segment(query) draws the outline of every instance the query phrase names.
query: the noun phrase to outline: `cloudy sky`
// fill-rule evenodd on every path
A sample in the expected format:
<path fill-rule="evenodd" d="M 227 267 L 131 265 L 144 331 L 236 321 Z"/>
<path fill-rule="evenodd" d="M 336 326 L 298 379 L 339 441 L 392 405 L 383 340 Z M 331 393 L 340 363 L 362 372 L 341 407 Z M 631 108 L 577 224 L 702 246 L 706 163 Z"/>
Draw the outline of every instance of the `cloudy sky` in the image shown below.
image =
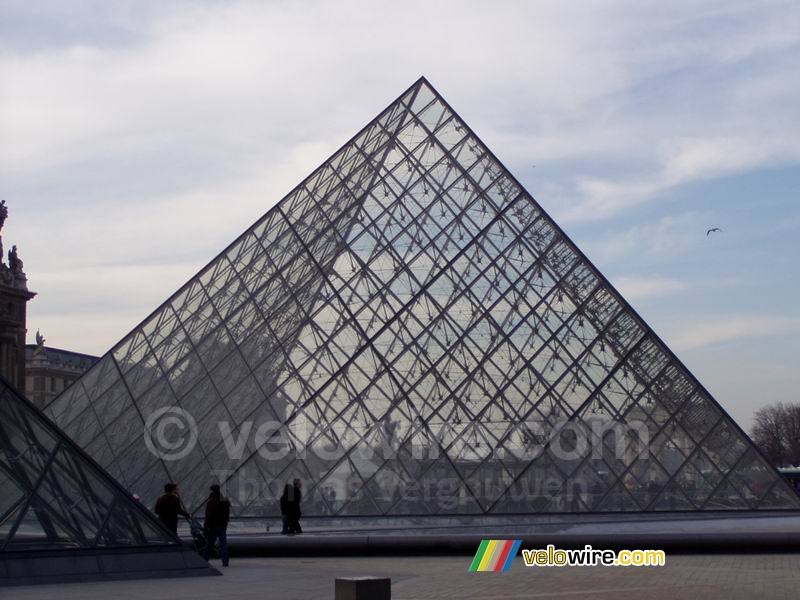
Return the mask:
<path fill-rule="evenodd" d="M 800 7 L 794 2 L 591 2 L 249 2 L 0 0 L 0 193 L 12 211 L 3 233 L 4 245 L 18 244 L 36 299 L 29 304 L 29 341 L 40 327 L 49 345 L 100 355 L 415 80 L 424 74 L 745 428 L 755 408 L 773 401 L 799 401 L 800 296 Z M 706 237 L 708 227 L 721 227 L 725 232 Z"/>

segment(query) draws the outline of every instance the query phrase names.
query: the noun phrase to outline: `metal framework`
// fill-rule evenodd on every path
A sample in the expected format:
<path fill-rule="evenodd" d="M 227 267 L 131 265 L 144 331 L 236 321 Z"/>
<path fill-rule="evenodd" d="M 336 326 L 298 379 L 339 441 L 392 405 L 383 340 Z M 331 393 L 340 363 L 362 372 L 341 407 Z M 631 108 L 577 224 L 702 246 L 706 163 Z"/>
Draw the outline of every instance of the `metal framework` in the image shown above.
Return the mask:
<path fill-rule="evenodd" d="M 72 442 L 61 433 L 34 407 L 0 378 L 0 560 L 7 552 L 34 551 L 61 549 L 85 549 L 169 546 L 182 551 L 178 541 L 165 530 L 152 515 L 138 504 Z"/>
<path fill-rule="evenodd" d="M 465 515 L 559 512 L 798 508 L 798 499 L 725 412 L 423 77 L 138 326 L 47 408 L 51 416 L 97 461 L 143 498 L 152 499 L 165 480 L 179 481 L 190 504 L 197 507 L 214 473 L 223 473 L 238 516 L 277 515 L 276 493 L 287 479 L 298 476 L 308 481 L 303 514 L 340 516 Z M 173 461 L 153 457 L 142 440 L 142 426 L 155 409 L 178 405 L 198 422 L 198 444 L 186 457 Z M 248 432 L 242 458 L 232 457 L 217 424 L 225 421 L 237 432 L 266 421 L 279 421 L 286 429 L 267 441 Z M 632 434 L 603 426 L 638 423 L 650 438 L 644 453 L 634 452 Z M 579 445 L 578 434 L 564 423 L 581 428 L 592 451 L 566 460 L 553 449 Z M 266 459 L 263 449 L 287 451 L 281 459 Z"/>

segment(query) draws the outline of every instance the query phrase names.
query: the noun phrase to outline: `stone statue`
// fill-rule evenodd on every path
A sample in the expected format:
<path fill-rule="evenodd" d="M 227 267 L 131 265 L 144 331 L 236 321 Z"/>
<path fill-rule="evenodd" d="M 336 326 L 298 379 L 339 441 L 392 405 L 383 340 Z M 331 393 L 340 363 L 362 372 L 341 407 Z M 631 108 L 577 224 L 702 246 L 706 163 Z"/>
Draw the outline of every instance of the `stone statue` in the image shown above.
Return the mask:
<path fill-rule="evenodd" d="M 0 230 L 1 230 L 8 216 L 8 209 L 5 203 L 5 200 L 0 200 Z"/>
<path fill-rule="evenodd" d="M 44 346 L 44 342 L 46 341 L 41 334 L 39 330 L 37 330 L 35 338 L 36 339 L 36 343 L 38 348 L 43 348 Z"/>
<path fill-rule="evenodd" d="M 9 267 L 12 272 L 17 274 L 22 273 L 23 267 L 23 263 L 21 259 L 19 259 L 17 251 L 17 246 L 13 245 L 11 249 L 8 253 L 8 257 Z"/>

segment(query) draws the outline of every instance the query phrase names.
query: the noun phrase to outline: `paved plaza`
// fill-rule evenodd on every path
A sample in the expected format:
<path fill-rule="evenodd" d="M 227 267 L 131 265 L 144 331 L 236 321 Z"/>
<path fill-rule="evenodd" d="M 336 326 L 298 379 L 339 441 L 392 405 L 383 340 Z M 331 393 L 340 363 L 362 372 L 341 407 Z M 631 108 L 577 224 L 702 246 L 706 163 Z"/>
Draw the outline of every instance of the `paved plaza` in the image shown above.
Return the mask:
<path fill-rule="evenodd" d="M 334 578 L 338 576 L 388 575 L 392 580 L 392 597 L 397 600 L 458 598 L 507 600 L 529 598 L 611 598 L 623 600 L 644 598 L 673 600 L 695 598 L 712 599 L 795 598 L 800 590 L 800 554 L 722 555 L 668 555 L 665 567 L 633 568 L 586 567 L 527 568 L 519 556 L 509 573 L 468 573 L 470 557 L 273 558 L 251 558 L 235 560 L 222 577 L 187 579 L 170 579 L 24 587 L 0 590 L 0 598 L 19 600 L 105 600 L 110 597 L 116 600 L 172 600 L 176 598 L 257 600 L 332 600 L 334 596 Z"/>

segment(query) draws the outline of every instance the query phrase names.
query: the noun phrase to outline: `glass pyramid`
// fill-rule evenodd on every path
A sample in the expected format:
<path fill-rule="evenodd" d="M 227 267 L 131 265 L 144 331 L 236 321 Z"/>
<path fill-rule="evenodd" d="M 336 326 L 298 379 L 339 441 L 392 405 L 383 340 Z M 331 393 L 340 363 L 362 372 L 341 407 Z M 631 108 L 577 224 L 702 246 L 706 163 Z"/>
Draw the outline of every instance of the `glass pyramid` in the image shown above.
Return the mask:
<path fill-rule="evenodd" d="M 97 549 L 128 548 L 146 546 L 173 547 L 182 552 L 182 547 L 160 524 L 151 513 L 145 510 L 24 398 L 0 378 L 0 560 L 12 552 L 63 549 Z"/>
<path fill-rule="evenodd" d="M 798 499 L 718 404 L 423 77 L 122 340 L 47 409 L 56 422 L 129 489 L 152 501 L 165 480 L 177 480 L 196 509 L 209 483 L 221 478 L 239 516 L 275 516 L 282 485 L 296 476 L 305 480 L 304 516 L 468 516 L 601 511 L 642 511 L 799 508 Z M 190 413 L 197 426 L 180 456 L 156 456 L 144 441 L 143 428 L 171 415 L 162 429 L 186 442 L 172 406 Z M 261 423 L 282 425 L 259 430 Z"/>

